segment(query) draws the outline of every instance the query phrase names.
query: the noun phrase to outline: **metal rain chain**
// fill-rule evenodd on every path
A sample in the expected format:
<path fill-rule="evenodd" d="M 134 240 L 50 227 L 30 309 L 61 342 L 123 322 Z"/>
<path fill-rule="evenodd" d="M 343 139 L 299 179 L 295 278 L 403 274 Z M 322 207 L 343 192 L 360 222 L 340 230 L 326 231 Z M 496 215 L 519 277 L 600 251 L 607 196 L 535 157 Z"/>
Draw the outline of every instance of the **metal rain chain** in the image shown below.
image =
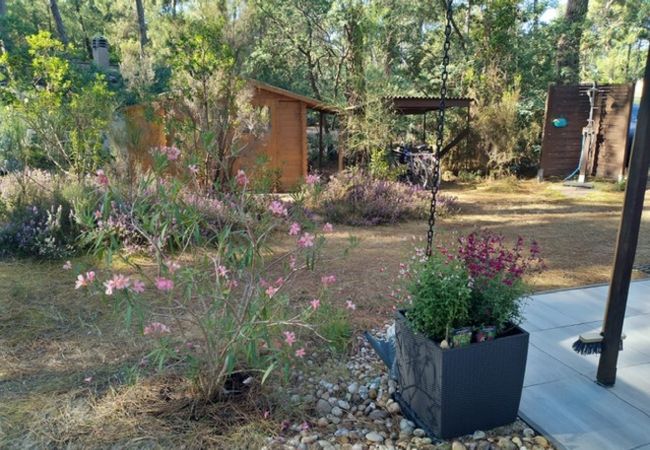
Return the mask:
<path fill-rule="evenodd" d="M 434 231 L 436 218 L 437 198 L 437 194 L 439 189 L 440 175 L 440 150 L 443 144 L 445 116 L 445 107 L 447 92 L 447 86 L 450 42 L 452 14 L 452 0 L 446 0 L 446 24 L 444 33 L 445 37 L 443 48 L 443 55 L 441 81 L 440 96 L 440 104 L 438 112 L 436 132 L 436 143 L 434 151 L 432 184 L 431 187 L 432 193 L 429 220 L 428 219 L 429 228 L 427 234 L 427 239 L 426 256 L 430 257 L 432 253 Z"/>

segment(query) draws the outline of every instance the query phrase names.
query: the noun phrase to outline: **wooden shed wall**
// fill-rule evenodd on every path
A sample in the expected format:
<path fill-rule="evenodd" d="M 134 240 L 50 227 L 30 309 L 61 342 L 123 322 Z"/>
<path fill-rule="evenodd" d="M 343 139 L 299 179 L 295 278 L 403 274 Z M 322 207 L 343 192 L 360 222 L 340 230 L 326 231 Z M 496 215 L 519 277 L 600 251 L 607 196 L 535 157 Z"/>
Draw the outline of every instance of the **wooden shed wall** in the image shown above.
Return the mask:
<path fill-rule="evenodd" d="M 591 85 L 556 86 L 550 85 L 548 93 L 540 165 L 544 176 L 566 177 L 574 171 L 579 163 L 582 141 L 582 129 L 587 123 L 590 105 L 586 91 Z M 604 92 L 598 94 L 594 116 L 594 124 L 597 134 L 596 145 L 589 166 L 589 175 L 610 178 L 617 178 L 625 173 L 627 157 L 626 152 L 628 136 L 628 129 L 634 90 L 634 84 L 625 84 L 621 85 L 602 85 L 597 87 Z M 553 119 L 563 117 L 568 120 L 568 126 L 556 129 L 552 124 Z"/>
<path fill-rule="evenodd" d="M 623 85 L 614 85 L 610 87 L 604 87 L 606 94 L 600 96 L 598 120 L 597 127 L 598 133 L 595 157 L 590 168 L 591 173 L 600 177 L 617 178 L 625 174 L 627 170 L 628 154 L 629 126 L 631 115 L 634 93 L 634 84 L 625 84 Z"/>
<path fill-rule="evenodd" d="M 234 165 L 234 170 L 243 169 L 252 176 L 259 174 L 258 157 L 264 155 L 268 157 L 268 169 L 278 169 L 280 176 L 280 189 L 290 190 L 302 181 L 307 175 L 307 126 L 306 121 L 307 105 L 301 101 L 256 87 L 252 102 L 256 106 L 265 106 L 269 108 L 270 122 L 269 131 L 259 139 L 250 139 Z M 126 108 L 125 112 L 128 137 L 127 147 L 131 158 L 146 167 L 151 164 L 150 148 L 167 145 L 171 140 L 165 133 L 164 127 L 154 119 L 156 114 L 161 115 L 161 110 L 148 115 L 144 106 L 137 105 Z"/>
<path fill-rule="evenodd" d="M 124 109 L 126 132 L 126 144 L 131 165 L 136 162 L 144 167 L 151 167 L 153 159 L 150 152 L 152 148 L 161 147 L 167 145 L 167 137 L 161 121 L 162 112 L 159 108 L 149 111 L 144 105 L 132 105 Z"/>
<path fill-rule="evenodd" d="M 250 172 L 254 170 L 258 157 L 264 155 L 268 157 L 270 169 L 279 169 L 281 189 L 286 190 L 293 188 L 307 176 L 307 156 L 306 103 L 257 87 L 251 103 L 257 106 L 265 106 L 269 108 L 270 118 L 270 131 L 262 138 L 250 143 L 238 160 L 235 166 Z"/>

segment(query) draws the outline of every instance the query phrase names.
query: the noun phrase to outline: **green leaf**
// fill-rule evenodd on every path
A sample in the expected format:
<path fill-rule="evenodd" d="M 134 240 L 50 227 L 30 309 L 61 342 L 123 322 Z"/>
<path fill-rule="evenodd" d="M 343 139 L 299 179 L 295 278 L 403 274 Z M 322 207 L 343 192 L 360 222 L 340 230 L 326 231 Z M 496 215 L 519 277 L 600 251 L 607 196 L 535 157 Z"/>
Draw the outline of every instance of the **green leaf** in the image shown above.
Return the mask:
<path fill-rule="evenodd" d="M 266 370 L 263 375 L 261 382 L 263 384 L 264 384 L 266 380 L 276 366 L 276 362 L 273 362 Z"/>

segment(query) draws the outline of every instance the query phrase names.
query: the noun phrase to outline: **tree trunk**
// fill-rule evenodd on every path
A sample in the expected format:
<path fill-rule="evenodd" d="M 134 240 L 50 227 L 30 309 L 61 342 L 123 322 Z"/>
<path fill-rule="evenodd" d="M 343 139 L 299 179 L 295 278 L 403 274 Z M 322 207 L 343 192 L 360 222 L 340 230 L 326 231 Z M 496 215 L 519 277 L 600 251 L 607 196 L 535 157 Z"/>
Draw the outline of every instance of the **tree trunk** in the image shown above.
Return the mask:
<path fill-rule="evenodd" d="M 93 57 L 91 44 L 90 39 L 87 32 L 83 18 L 81 10 L 81 4 L 80 0 L 75 0 L 75 10 L 77 13 L 78 18 L 84 39 L 84 44 L 89 58 L 91 61 Z"/>
<path fill-rule="evenodd" d="M 58 35 L 61 41 L 64 45 L 68 45 L 69 41 L 66 32 L 58 6 L 57 0 L 50 0 L 50 7 L 55 23 Z"/>
<path fill-rule="evenodd" d="M 557 81 L 561 84 L 577 84 L 580 80 L 580 46 L 583 29 L 588 7 L 588 0 L 568 0 L 564 20 L 564 31 L 560 36 L 557 46 Z"/>
<path fill-rule="evenodd" d="M 137 15 L 139 28 L 140 40 L 141 53 L 144 53 L 144 49 L 148 41 L 143 2 L 143 0 L 136 0 L 136 5 Z"/>

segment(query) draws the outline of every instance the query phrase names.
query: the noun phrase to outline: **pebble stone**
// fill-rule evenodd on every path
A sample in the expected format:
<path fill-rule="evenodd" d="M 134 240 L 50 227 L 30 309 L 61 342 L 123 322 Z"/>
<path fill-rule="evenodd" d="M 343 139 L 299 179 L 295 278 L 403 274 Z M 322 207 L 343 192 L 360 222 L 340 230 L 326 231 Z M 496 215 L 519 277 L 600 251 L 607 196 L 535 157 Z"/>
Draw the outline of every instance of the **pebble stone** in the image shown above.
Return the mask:
<path fill-rule="evenodd" d="M 296 369 L 287 398 L 291 407 L 296 409 L 294 417 L 299 417 L 278 435 L 268 438 L 263 450 L 506 450 L 548 450 L 553 448 L 546 438 L 540 436 L 520 419 L 510 425 L 492 430 L 477 430 L 473 433 L 446 442 L 433 439 L 402 414 L 400 405 L 392 398 L 399 388 L 394 380 L 389 379 L 386 368 L 363 338 L 359 336 L 354 346 L 355 352 L 345 360 L 338 360 L 325 354 L 313 356 L 303 369 Z M 380 334 L 383 330 L 375 330 L 372 334 Z"/>
<path fill-rule="evenodd" d="M 365 436 L 368 441 L 375 442 L 382 442 L 384 441 L 384 437 L 381 435 L 375 432 L 370 432 L 365 435 Z"/>

